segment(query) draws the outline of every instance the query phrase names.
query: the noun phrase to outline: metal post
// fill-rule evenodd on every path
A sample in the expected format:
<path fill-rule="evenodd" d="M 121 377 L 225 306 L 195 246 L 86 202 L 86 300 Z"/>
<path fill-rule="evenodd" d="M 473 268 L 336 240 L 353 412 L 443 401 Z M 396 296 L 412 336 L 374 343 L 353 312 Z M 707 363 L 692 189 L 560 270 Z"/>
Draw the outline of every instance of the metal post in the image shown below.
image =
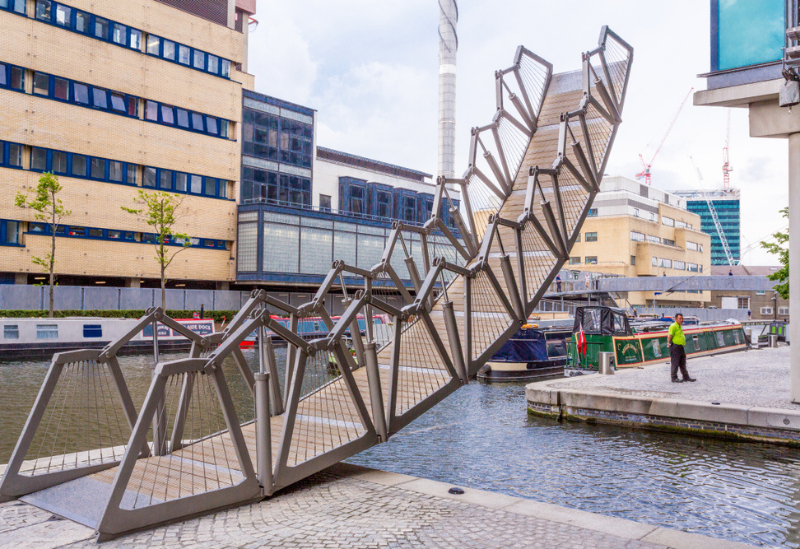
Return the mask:
<path fill-rule="evenodd" d="M 467 384 L 469 380 L 466 366 L 463 355 L 454 309 L 454 305 L 452 301 L 442 303 L 444 320 L 450 346 L 451 352 L 453 356 L 453 363 L 456 371 L 463 384 Z"/>
<path fill-rule="evenodd" d="M 154 364 L 158 364 L 159 360 L 159 351 L 157 331 L 157 327 L 158 323 L 155 319 L 152 324 L 153 328 L 153 338 L 154 360 Z"/>
<path fill-rule="evenodd" d="M 294 372 L 296 349 L 290 342 L 287 342 L 285 382 L 285 390 L 283 406 L 285 410 L 288 406 L 289 390 Z M 291 332 L 296 334 L 298 330 L 298 317 L 294 314 L 290 314 L 289 329 Z"/>
<path fill-rule="evenodd" d="M 505 280 L 507 289 L 518 320 L 523 321 L 526 319 L 525 308 L 523 304 L 519 293 L 518 288 L 511 264 L 510 260 L 510 256 L 507 254 L 501 257 L 501 265 Z"/>
<path fill-rule="evenodd" d="M 256 393 L 256 421 L 257 455 L 257 474 L 263 495 L 271 495 L 273 483 L 272 472 L 272 460 L 270 406 L 269 389 L 269 374 L 264 371 L 254 374 Z"/>
<path fill-rule="evenodd" d="M 266 370 L 270 377 L 269 382 L 270 394 L 270 400 L 272 411 L 272 415 L 275 416 L 282 414 L 284 410 L 278 378 L 278 371 L 274 348 L 271 337 L 265 337 L 266 362 L 267 370 Z"/>
<path fill-rule="evenodd" d="M 364 350 L 366 357 L 366 364 L 373 420 L 376 431 L 382 442 L 388 441 L 388 434 L 379 369 L 376 346 L 375 342 L 371 342 L 364 345 Z"/>

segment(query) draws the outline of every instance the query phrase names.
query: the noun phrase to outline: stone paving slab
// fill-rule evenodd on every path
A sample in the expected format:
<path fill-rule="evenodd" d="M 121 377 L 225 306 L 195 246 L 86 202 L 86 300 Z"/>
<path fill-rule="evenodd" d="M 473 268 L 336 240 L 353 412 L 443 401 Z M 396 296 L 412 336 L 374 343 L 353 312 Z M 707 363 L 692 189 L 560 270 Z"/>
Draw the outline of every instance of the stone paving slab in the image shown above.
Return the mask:
<path fill-rule="evenodd" d="M 261 502 L 119 538 L 100 545 L 107 548 L 209 546 L 217 547 L 378 548 L 440 547 L 477 548 L 658 548 L 693 549 L 699 547 L 714 549 L 743 548 L 748 546 L 523 499 L 466 488 L 463 495 L 448 494 L 449 484 L 343 464 L 339 464 Z M 0 503 L 0 547 L 66 547 L 75 548 L 96 546 L 91 530 L 21 502 Z"/>
<path fill-rule="evenodd" d="M 791 403 L 789 376 L 790 366 L 790 349 L 787 345 L 772 349 L 767 348 L 688 359 L 687 365 L 690 375 L 699 381 L 692 383 L 671 383 L 669 362 L 638 368 L 619 369 L 615 375 L 590 375 L 558 380 L 546 384 L 553 389 L 588 390 L 624 395 L 710 403 L 714 401 L 726 404 L 760 408 L 775 408 L 800 411 L 800 404 Z"/>

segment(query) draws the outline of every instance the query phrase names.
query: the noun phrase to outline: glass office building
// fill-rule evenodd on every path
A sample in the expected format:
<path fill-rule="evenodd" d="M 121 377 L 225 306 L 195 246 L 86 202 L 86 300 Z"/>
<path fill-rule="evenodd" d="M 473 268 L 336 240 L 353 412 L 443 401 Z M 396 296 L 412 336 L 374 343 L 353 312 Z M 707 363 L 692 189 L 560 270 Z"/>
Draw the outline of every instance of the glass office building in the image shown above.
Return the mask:
<path fill-rule="evenodd" d="M 410 224 L 422 225 L 430 214 L 435 186 L 428 182 L 429 174 L 337 151 L 315 147 L 315 111 L 303 106 L 245 90 L 243 99 L 241 196 L 238 210 L 237 283 L 263 283 L 269 286 L 289 289 L 321 283 L 335 259 L 344 260 L 348 265 L 369 269 L 380 262 L 394 220 L 399 219 Z M 433 234 L 428 239 L 436 254 L 457 263 L 455 248 L 441 234 Z M 418 234 L 403 233 L 410 253 L 420 265 L 422 250 Z M 399 276 L 411 287 L 410 278 L 401 254 L 395 254 L 391 262 Z M 313 178 L 318 162 L 324 168 L 315 190 Z M 334 177 L 338 182 L 338 196 L 334 197 L 335 190 L 324 180 Z M 349 174 L 367 175 L 393 184 L 380 183 Z M 455 225 L 449 213 L 443 206 L 444 222 Z M 414 185 L 421 189 L 430 189 L 429 193 L 407 188 Z M 332 198 L 338 199 L 338 207 L 333 207 Z"/>
<path fill-rule="evenodd" d="M 734 262 L 738 262 L 741 258 L 740 221 L 740 194 L 738 190 L 727 191 L 720 190 L 716 191 L 675 191 L 676 194 L 686 199 L 687 210 L 701 216 L 701 231 L 711 236 L 711 265 L 727 265 L 728 261 L 719 235 L 711 214 L 706 197 L 710 200 L 715 210 Z"/>

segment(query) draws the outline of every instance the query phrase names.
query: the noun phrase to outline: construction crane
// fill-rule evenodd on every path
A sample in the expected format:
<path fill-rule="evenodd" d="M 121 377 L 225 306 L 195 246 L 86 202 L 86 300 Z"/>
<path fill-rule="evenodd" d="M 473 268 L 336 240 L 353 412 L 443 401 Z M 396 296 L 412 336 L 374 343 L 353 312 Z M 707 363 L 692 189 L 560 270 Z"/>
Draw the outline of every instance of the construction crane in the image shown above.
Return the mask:
<path fill-rule="evenodd" d="M 710 213 L 723 248 L 729 266 L 733 266 L 737 264 L 733 257 L 725 236 L 715 208 L 709 194 L 703 191 L 704 181 L 702 174 L 699 168 L 692 157 L 690 155 L 690 159 L 694 167 L 705 199 Z"/>
<path fill-rule="evenodd" d="M 654 161 L 675 124 L 679 116 L 692 93 L 694 88 L 692 87 L 685 97 L 670 123 L 657 148 L 651 158 L 649 163 L 644 160 L 643 154 L 638 154 L 643 166 L 643 171 L 637 174 L 636 175 L 637 180 L 643 178 L 645 179 L 647 186 L 651 185 L 651 167 Z"/>
<path fill-rule="evenodd" d="M 730 128 L 731 124 L 731 108 L 728 109 L 727 124 L 727 128 L 725 144 L 723 151 L 723 191 L 730 191 L 730 173 L 733 169 L 730 167 L 729 156 Z"/>

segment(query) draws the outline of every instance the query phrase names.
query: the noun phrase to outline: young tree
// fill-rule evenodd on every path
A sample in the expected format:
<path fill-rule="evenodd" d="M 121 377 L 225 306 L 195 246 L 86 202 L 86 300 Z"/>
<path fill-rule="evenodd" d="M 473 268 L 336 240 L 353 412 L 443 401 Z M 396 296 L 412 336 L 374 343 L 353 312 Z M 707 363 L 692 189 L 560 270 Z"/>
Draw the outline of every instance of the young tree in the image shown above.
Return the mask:
<path fill-rule="evenodd" d="M 160 268 L 161 292 L 161 306 L 166 311 L 166 271 L 173 261 L 176 255 L 191 246 L 190 238 L 185 234 L 173 232 L 173 227 L 179 218 L 176 214 L 180 207 L 183 200 L 180 195 L 159 191 L 148 193 L 139 189 L 139 201 L 145 205 L 142 209 L 129 208 L 122 206 L 122 210 L 143 218 L 147 224 L 154 228 L 157 236 L 156 241 L 156 259 Z M 170 253 L 167 246 L 170 242 L 179 242 L 183 242 L 183 247 Z"/>
<path fill-rule="evenodd" d="M 789 237 L 788 230 L 785 232 L 778 231 L 772 235 L 776 242 L 762 242 L 761 246 L 773 254 L 777 255 L 782 266 L 782 268 L 772 274 L 768 275 L 769 279 L 780 283 L 773 287 L 783 299 L 789 299 L 789 250 L 788 245 Z M 789 218 L 789 212 L 788 207 L 781 209 L 780 213 L 788 220 Z"/>
<path fill-rule="evenodd" d="M 35 196 L 32 200 L 28 200 L 27 194 L 17 193 L 15 200 L 16 206 L 23 208 L 30 208 L 37 212 L 33 215 L 37 221 L 45 222 L 50 225 L 51 233 L 51 251 L 43 257 L 32 257 L 32 263 L 41 267 L 49 274 L 49 317 L 54 318 L 54 299 L 56 239 L 57 230 L 62 219 L 71 215 L 71 211 L 65 209 L 62 202 L 56 195 L 64 188 L 59 184 L 57 177 L 50 173 L 44 173 L 40 178 L 35 192 Z"/>

